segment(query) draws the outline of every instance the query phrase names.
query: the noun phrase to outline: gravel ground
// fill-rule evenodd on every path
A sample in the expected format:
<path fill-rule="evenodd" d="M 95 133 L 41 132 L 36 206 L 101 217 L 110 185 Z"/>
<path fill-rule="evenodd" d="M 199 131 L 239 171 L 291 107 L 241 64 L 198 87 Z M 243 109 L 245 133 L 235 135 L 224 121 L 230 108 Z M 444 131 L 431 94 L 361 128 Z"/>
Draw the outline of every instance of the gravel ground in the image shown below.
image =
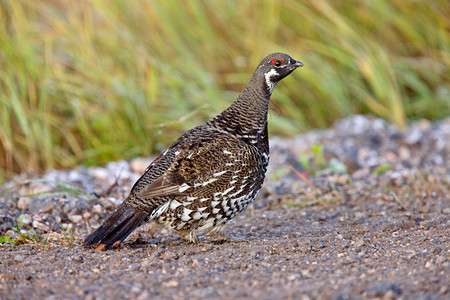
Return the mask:
<path fill-rule="evenodd" d="M 275 138 L 271 139 L 271 164 L 263 191 L 252 208 L 229 224 L 226 231 L 233 241 L 217 244 L 204 239 L 196 245 L 179 240 L 177 233 L 147 223 L 129 237 L 122 248 L 99 253 L 80 246 L 87 233 L 117 207 L 150 160 L 140 158 L 127 162 L 113 162 L 104 167 L 52 171 L 42 176 L 21 175 L 0 187 L 0 236 L 11 236 L 10 243 L 0 244 L 0 299 L 40 298 L 59 299 L 63 297 L 93 299 L 148 298 L 152 297 L 176 299 L 196 298 L 285 299 L 448 299 L 450 294 L 449 228 L 450 204 L 450 118 L 434 123 L 422 120 L 401 131 L 381 120 L 360 116 L 352 116 L 337 123 L 329 130 L 310 132 L 290 140 Z M 20 233 L 16 222 L 21 215 Z"/>

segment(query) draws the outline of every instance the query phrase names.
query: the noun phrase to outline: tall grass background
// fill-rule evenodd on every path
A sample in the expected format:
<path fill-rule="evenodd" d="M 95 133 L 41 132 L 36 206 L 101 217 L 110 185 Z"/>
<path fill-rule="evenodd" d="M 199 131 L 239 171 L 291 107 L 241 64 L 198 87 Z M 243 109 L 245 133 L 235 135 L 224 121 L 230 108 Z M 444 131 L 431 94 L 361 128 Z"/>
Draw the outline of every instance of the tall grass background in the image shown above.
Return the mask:
<path fill-rule="evenodd" d="M 440 119 L 450 114 L 450 6 L 448 1 L 319 0 L 295 1 L 244 0 L 226 1 L 86 0 L 80 1 L 0 0 L 0 182 L 18 172 L 41 172 L 50 168 L 70 168 L 78 164 L 99 165 L 111 160 L 151 155 L 171 143 L 181 132 L 201 123 L 227 107 L 244 87 L 255 67 L 264 56 L 275 51 L 285 51 L 306 65 L 279 84 L 272 97 L 269 129 L 272 135 L 291 136 L 312 128 L 325 128 L 337 119 L 354 113 L 373 114 L 402 127 L 410 120 L 419 118 Z"/>

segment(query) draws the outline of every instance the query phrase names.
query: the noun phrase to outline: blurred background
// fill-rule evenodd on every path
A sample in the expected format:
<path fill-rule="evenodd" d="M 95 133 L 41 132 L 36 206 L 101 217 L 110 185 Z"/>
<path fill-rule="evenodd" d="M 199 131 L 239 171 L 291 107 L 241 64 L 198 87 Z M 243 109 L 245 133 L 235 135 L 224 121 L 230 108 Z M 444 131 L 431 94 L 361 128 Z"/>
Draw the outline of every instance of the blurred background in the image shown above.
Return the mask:
<path fill-rule="evenodd" d="M 207 1 L 105 0 L 80 1 L 0 0 L 0 183 L 14 174 L 25 172 L 42 172 L 50 168 L 70 168 L 79 164 L 100 165 L 110 161 L 154 154 L 172 142 L 184 131 L 207 120 L 227 107 L 242 90 L 260 60 L 268 54 L 277 51 L 285 52 L 306 65 L 278 85 L 272 97 L 269 119 L 271 135 L 290 136 L 315 128 L 326 128 L 336 120 L 351 114 L 372 114 L 402 127 L 419 118 L 437 120 L 450 115 L 450 5 L 448 1 L 319 0 L 299 1 L 289 0 L 271 1 L 265 0 Z"/>

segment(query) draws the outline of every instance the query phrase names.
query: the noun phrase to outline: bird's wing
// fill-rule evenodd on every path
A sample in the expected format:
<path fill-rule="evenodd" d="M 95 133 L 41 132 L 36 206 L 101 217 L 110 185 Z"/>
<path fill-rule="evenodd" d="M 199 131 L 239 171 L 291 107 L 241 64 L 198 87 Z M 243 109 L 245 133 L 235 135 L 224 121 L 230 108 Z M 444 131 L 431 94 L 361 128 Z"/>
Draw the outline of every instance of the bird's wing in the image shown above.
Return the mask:
<path fill-rule="evenodd" d="M 136 196 L 140 198 L 151 198 L 191 194 L 194 188 L 200 194 L 209 194 L 225 187 L 228 185 L 234 172 L 243 168 L 243 165 L 247 165 L 251 168 L 257 168 L 257 164 L 252 156 L 257 149 L 252 146 L 247 144 L 241 140 L 220 135 L 214 137 L 200 138 L 185 144 L 173 150 L 175 156 L 167 170 L 159 177 L 150 183 L 141 188 Z M 238 174 L 244 176 L 246 174 Z"/>

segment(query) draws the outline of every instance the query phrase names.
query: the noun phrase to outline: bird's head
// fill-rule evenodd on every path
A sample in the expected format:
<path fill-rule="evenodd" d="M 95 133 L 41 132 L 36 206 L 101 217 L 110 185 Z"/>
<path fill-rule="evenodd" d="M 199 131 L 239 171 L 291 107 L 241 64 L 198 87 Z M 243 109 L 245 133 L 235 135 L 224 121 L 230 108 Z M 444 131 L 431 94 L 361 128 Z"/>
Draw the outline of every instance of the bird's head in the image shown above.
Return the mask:
<path fill-rule="evenodd" d="M 279 81 L 287 76 L 297 68 L 303 66 L 303 63 L 294 59 L 288 55 L 283 53 L 273 53 L 263 59 L 257 68 L 255 72 L 259 76 L 263 76 L 267 87 L 270 93 L 272 93 L 274 87 Z"/>

